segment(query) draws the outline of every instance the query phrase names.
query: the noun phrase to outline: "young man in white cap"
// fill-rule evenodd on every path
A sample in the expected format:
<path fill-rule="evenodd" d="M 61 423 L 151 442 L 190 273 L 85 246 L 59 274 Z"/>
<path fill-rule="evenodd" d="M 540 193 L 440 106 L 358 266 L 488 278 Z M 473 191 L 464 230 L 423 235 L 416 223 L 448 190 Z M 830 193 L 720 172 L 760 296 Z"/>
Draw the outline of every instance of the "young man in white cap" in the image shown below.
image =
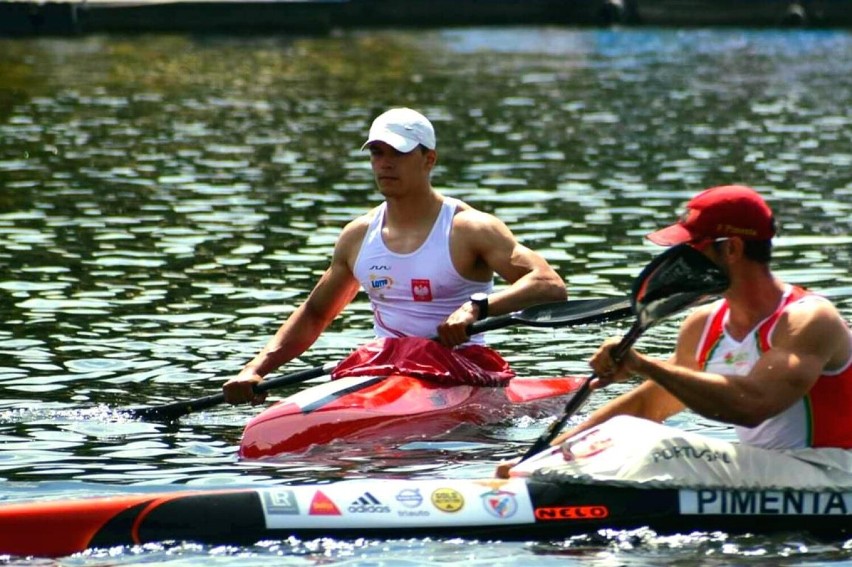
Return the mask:
<path fill-rule="evenodd" d="M 563 281 L 541 256 L 520 244 L 503 222 L 460 201 L 442 196 L 431 185 L 430 176 L 437 159 L 435 131 L 428 118 L 410 108 L 394 108 L 375 118 L 363 148 L 369 150 L 376 184 L 386 201 L 344 227 L 335 246 L 331 263 L 305 302 L 287 320 L 258 355 L 222 387 L 228 403 L 260 403 L 266 396 L 254 394 L 252 387 L 268 373 L 304 353 L 362 288 L 369 296 L 374 313 L 374 328 L 377 338 L 436 337 L 446 348 L 482 341 L 481 337 L 469 337 L 465 329 L 477 319 L 508 313 L 541 302 L 565 300 L 566 292 Z M 510 284 L 497 292 L 491 288 L 495 272 Z"/>
<path fill-rule="evenodd" d="M 555 440 L 553 445 L 618 415 L 631 415 L 659 422 L 686 408 L 710 419 L 733 425 L 741 443 L 769 449 L 799 449 L 809 447 L 835 447 L 852 449 L 852 333 L 830 301 L 779 280 L 770 272 L 771 240 L 776 233 L 772 211 L 760 196 L 748 187 L 732 185 L 712 188 L 698 194 L 687 205 L 687 212 L 677 223 L 647 235 L 648 240 L 665 247 L 688 242 L 724 269 L 732 283 L 720 301 L 694 310 L 682 324 L 673 356 L 667 361 L 655 359 L 631 349 L 617 364 L 610 357 L 617 340 L 608 340 L 589 361 L 598 378 L 591 384 L 595 390 L 638 375 L 646 379 L 641 385 L 598 409 L 584 423 Z"/>

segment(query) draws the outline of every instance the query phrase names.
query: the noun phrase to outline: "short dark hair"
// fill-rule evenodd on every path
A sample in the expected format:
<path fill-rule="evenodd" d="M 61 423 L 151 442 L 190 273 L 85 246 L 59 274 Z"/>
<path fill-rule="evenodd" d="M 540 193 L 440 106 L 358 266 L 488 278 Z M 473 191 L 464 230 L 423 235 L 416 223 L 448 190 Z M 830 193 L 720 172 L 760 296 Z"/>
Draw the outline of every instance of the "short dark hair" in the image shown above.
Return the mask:
<path fill-rule="evenodd" d="M 771 260 L 772 246 L 772 240 L 751 240 L 743 239 L 744 247 L 744 256 L 750 260 L 764 264 L 768 264 Z M 712 246 L 716 253 L 720 253 L 723 243 L 728 239 L 718 239 L 712 242 Z"/>
<path fill-rule="evenodd" d="M 772 256 L 772 242 L 771 238 L 766 240 L 744 240 L 744 253 L 745 257 L 753 261 L 768 265 Z"/>

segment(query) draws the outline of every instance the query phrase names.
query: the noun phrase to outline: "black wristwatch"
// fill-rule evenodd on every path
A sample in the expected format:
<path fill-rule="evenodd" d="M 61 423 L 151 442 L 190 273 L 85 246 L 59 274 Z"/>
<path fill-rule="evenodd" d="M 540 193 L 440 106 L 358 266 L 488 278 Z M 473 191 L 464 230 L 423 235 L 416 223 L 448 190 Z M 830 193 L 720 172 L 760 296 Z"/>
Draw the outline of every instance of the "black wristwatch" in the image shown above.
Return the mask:
<path fill-rule="evenodd" d="M 470 302 L 478 308 L 478 313 L 477 320 L 481 320 L 488 317 L 488 294 L 483 292 L 479 292 L 471 295 L 470 298 Z"/>

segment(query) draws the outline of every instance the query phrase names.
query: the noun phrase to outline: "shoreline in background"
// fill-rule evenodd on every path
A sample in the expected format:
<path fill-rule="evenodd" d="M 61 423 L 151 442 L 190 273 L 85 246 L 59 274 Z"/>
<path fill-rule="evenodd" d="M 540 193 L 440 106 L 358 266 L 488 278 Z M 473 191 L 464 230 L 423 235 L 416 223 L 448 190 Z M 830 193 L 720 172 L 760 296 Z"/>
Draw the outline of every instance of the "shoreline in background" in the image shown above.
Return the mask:
<path fill-rule="evenodd" d="M 0 36 L 54 36 L 102 33 L 192 32 L 199 33 L 260 33 L 277 32 L 324 34 L 336 29 L 359 28 L 394 28 L 507 25 L 648 26 L 841 27 L 852 27 L 852 0 L 433 0 L 426 2 L 395 0 L 95 0 L 49 2 L 0 0 Z"/>

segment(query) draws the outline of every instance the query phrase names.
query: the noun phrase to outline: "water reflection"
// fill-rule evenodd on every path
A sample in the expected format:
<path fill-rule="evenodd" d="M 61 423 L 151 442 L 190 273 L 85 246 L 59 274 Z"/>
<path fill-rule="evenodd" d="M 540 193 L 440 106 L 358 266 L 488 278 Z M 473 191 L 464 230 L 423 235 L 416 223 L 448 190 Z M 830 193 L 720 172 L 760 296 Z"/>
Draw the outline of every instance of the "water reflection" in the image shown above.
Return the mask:
<path fill-rule="evenodd" d="M 675 217 L 681 204 L 700 188 L 738 180 L 766 193 L 781 222 L 776 268 L 782 277 L 828 293 L 851 319 L 852 126 L 848 106 L 852 84 L 852 40 L 838 31 L 762 31 L 518 29 L 360 32 L 314 39 L 181 37 L 0 40 L 0 303 L 0 468 L 8 484 L 54 481 L 70 492 L 119 486 L 277 483 L 385 474 L 405 476 L 489 475 L 495 461 L 520 454 L 548 423 L 547 418 L 512 420 L 492 427 L 396 447 L 313 448 L 309 453 L 266 463 L 237 462 L 235 452 L 242 426 L 258 409 L 219 407 L 169 426 L 128 421 L 120 410 L 213 393 L 253 355 L 301 300 L 327 265 L 333 241 L 344 223 L 378 202 L 366 156 L 358 150 L 371 117 L 391 104 L 411 104 L 435 119 L 441 156 L 434 180 L 445 192 L 504 217 L 524 242 L 542 252 L 563 273 L 574 297 L 621 294 L 655 250 L 640 239 L 645 232 Z M 568 330 L 510 329 L 489 336 L 521 372 L 537 375 L 587 372 L 585 359 L 601 338 L 627 329 L 619 324 Z M 359 300 L 290 371 L 338 359 L 371 335 L 368 305 Z M 676 320 L 648 333 L 641 344 L 651 352 L 667 353 L 676 330 Z M 679 425 L 725 437 L 731 432 L 687 415 Z"/>

